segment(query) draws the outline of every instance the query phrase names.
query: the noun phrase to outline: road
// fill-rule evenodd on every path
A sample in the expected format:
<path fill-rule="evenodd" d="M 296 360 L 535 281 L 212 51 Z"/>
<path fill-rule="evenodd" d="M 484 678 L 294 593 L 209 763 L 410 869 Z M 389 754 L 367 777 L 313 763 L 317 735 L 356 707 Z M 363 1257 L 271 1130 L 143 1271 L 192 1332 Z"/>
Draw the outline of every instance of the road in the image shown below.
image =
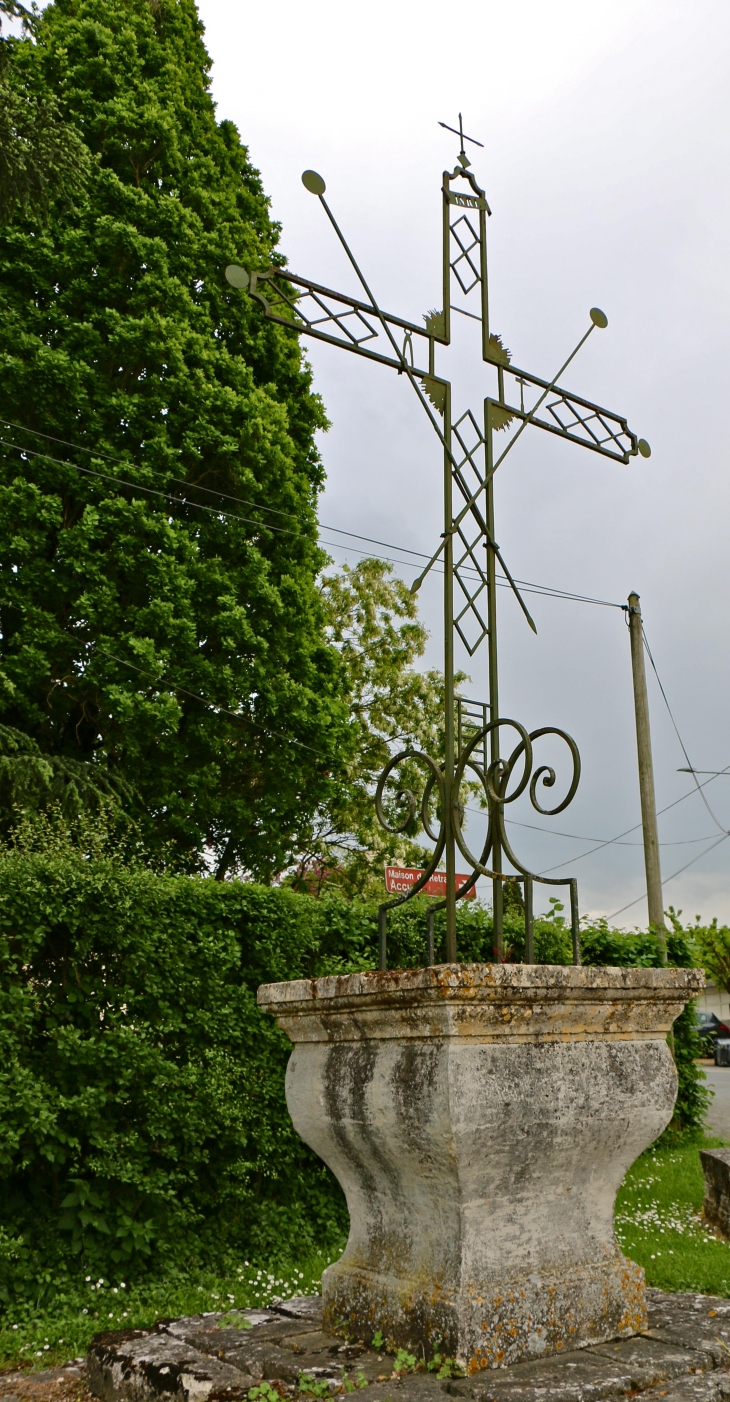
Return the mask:
<path fill-rule="evenodd" d="M 713 1065 L 703 1064 L 707 1080 L 707 1085 L 713 1089 L 715 1093 L 708 1112 L 708 1121 L 713 1133 L 730 1141 L 730 1067 L 722 1067 L 718 1068 Z"/>

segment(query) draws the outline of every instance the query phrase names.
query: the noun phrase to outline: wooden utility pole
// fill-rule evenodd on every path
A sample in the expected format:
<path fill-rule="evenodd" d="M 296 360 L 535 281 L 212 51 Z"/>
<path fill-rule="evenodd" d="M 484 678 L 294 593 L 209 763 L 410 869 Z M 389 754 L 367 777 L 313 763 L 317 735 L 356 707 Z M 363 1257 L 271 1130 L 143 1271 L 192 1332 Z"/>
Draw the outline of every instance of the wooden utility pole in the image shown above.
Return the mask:
<path fill-rule="evenodd" d="M 663 964 L 667 963 L 666 932 L 664 918 L 659 848 L 648 701 L 644 657 L 643 627 L 638 593 L 632 592 L 628 599 L 628 618 L 630 637 L 637 739 L 638 762 L 649 923 L 656 935 Z"/>

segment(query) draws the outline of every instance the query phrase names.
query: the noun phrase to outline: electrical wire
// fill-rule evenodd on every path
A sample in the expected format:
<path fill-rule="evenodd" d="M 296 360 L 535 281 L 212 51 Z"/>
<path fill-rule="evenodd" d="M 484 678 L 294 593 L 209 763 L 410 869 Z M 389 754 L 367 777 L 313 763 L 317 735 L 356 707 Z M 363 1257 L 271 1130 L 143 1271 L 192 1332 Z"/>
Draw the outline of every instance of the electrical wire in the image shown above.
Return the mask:
<path fill-rule="evenodd" d="M 226 501 L 249 507 L 293 521 L 300 521 L 296 514 L 267 506 L 251 499 L 220 491 L 203 483 L 192 483 L 187 479 L 171 475 L 169 480 L 197 491 L 202 491 Z M 97 458 L 101 458 L 127 468 L 134 467 L 143 472 L 137 464 L 110 454 L 46 434 L 38 430 L 26 428 L 9 420 L 0 418 L 1 423 L 50 442 L 54 442 Z M 391 549 L 423 559 L 429 558 L 425 553 L 332 526 L 320 522 L 320 529 Z M 132 483 L 118 477 L 111 477 L 86 469 L 87 475 L 97 475 L 107 481 L 118 482 L 133 489 L 148 490 L 140 484 Z M 78 466 L 70 461 L 48 457 L 49 461 L 73 468 Z M 251 520 L 237 514 L 232 516 L 224 511 L 215 511 L 220 515 L 232 519 Z M 42 457 L 47 456 L 16 445 L 11 445 L 19 451 Z M 184 500 L 187 505 L 194 507 L 205 504 L 196 503 L 185 497 L 174 500 Z M 258 523 L 265 529 L 277 529 L 264 523 Z M 390 562 L 406 565 L 410 562 L 394 560 Z M 322 542 L 328 545 L 337 546 L 338 542 Z M 162 492 L 162 496 L 169 497 L 169 492 Z M 300 529 L 290 533 L 299 534 Z"/>
<path fill-rule="evenodd" d="M 560 870 L 566 866 L 578 862 L 607 846 L 617 844 L 620 839 L 641 828 L 643 824 L 639 822 L 632 827 L 622 832 L 615 838 L 599 842 L 596 846 L 581 854 L 553 867 L 543 870 L 538 874 L 542 876 L 551 874 Z M 661 816 L 694 795 L 697 790 L 693 788 L 679 798 L 657 811 L 657 816 Z M 703 784 L 703 788 L 712 783 L 714 779 L 730 773 L 730 764 L 716 773 Z"/>
<path fill-rule="evenodd" d="M 96 458 L 101 458 L 126 468 L 137 467 L 138 470 L 150 470 L 141 468 L 135 462 L 115 456 L 97 448 L 92 448 L 33 429 L 0 417 L 0 422 L 11 428 L 30 434 L 35 437 L 64 446 Z M 190 483 L 188 479 L 183 479 L 171 475 L 169 480 L 207 492 L 212 495 L 261 510 L 293 520 L 299 519 L 293 513 L 266 506 L 250 499 L 223 492 L 201 483 Z"/>
<path fill-rule="evenodd" d="M 97 471 L 23 446 L 0 437 L 0 444 L 19 452 L 24 457 L 34 457 L 77 472 L 85 476 L 98 478 L 112 484 L 127 487 L 132 490 L 190 507 L 224 519 L 241 521 L 255 526 L 260 530 L 272 531 L 278 534 L 301 535 L 300 530 L 263 523 L 254 519 L 204 504 L 194 502 L 165 490 L 131 482 L 126 479 Z"/>
<path fill-rule="evenodd" d="M 706 786 L 717 778 L 730 773 L 730 764 L 720 771 L 714 771 L 709 779 L 703 784 L 699 783 L 670 706 L 666 692 L 659 676 L 653 656 L 650 649 L 642 622 L 643 641 L 681 748 L 689 766 L 694 780 L 695 787 L 682 797 L 658 811 L 657 816 L 666 812 L 698 791 L 712 820 L 722 835 L 720 841 L 724 840 L 730 833 L 727 829 L 723 828 L 710 806 L 703 791 Z M 618 844 L 620 839 L 641 828 L 641 822 L 632 828 L 620 834 L 614 839 L 600 842 L 594 847 L 576 857 L 541 872 L 540 875 L 548 875 L 560 870 L 564 867 L 591 855 L 606 846 Z M 696 858 L 666 880 L 671 880 L 704 855 L 700 853 Z M 639 897 L 629 905 L 636 904 L 643 897 Z M 709 853 L 719 842 L 706 849 Z M 631 907 L 627 906 L 614 914 L 618 914 Z M 663 846 L 669 844 L 659 844 Z"/>
<path fill-rule="evenodd" d="M 559 836 L 581 842 L 594 842 L 603 845 L 621 845 L 629 847 L 643 847 L 643 842 L 623 842 L 618 839 L 600 839 L 574 834 L 559 830 L 545 828 L 539 825 L 531 824 L 511 819 L 504 819 L 509 826 L 516 826 L 552 836 Z M 715 834 L 711 834 L 696 838 L 658 844 L 663 847 L 686 845 L 709 841 Z M 486 816 L 486 809 L 476 809 L 466 805 L 464 810 L 479 816 Z"/>
<path fill-rule="evenodd" d="M 199 503 L 164 490 L 132 482 L 126 479 L 97 471 L 12 442 L 0 437 L 0 445 L 13 449 L 25 457 L 33 457 L 109 483 L 136 491 L 212 515 L 219 519 L 237 521 L 252 525 L 261 530 L 292 536 L 301 536 L 301 530 L 260 521 L 217 507 Z M 373 552 L 364 552 L 338 542 L 326 540 L 320 537 L 320 544 L 329 548 L 348 549 L 367 558 L 373 558 Z M 376 555 L 375 558 L 407 568 L 411 562 L 399 560 L 389 556 Z M 510 587 L 508 582 L 499 579 L 500 587 Z M 476 571 L 465 571 L 477 577 Z M 393 545 L 392 549 L 408 549 Z"/>
<path fill-rule="evenodd" d="M 153 488 L 76 464 L 23 446 L 0 437 L 0 444 L 8 447 L 26 457 L 34 457 L 61 467 L 70 468 L 85 476 L 94 477 L 116 486 L 124 486 L 167 501 L 173 501 L 226 519 L 241 520 L 247 523 L 261 527 L 261 523 L 237 513 L 230 513 L 217 508 L 194 502 L 158 488 Z M 172 690 L 198 701 L 214 710 L 241 720 L 244 717 L 223 707 L 164 678 L 159 677 L 105 649 L 97 642 L 96 649 L 109 656 L 119 664 L 148 677 L 152 680 L 167 685 Z M 574 598 L 582 602 L 606 603 L 606 601 L 591 600 L 584 596 L 573 596 L 564 591 L 554 591 L 545 586 L 522 583 L 533 592 L 559 597 Z M 0 419 L 4 423 L 43 438 L 58 442 L 64 446 L 79 447 L 61 439 L 56 439 L 49 435 L 44 435 L 35 430 L 24 430 L 21 425 L 16 425 L 5 419 Z M 270 734 L 297 744 L 318 755 L 318 751 L 293 737 L 279 732 L 256 727 Z M 288 528 L 265 523 L 263 528 L 277 533 L 292 534 L 298 533 Z M 211 488 L 204 488 L 210 492 L 215 492 L 215 496 L 245 503 L 247 499 L 235 498 Z M 117 463 L 123 462 L 107 454 L 99 454 L 107 459 Z M 343 548 L 339 542 L 329 542 L 322 542 L 336 548 Z M 408 551 L 404 546 L 404 553 L 418 554 L 423 558 L 428 558 L 421 552 Z M 510 587 L 508 580 L 497 580 L 502 587 Z M 408 562 L 393 560 L 392 563 L 403 565 Z M 369 538 L 360 536 L 355 538 L 368 542 Z M 89 454 L 93 450 L 81 449 Z M 180 483 L 184 479 L 173 478 Z M 276 511 L 280 516 L 286 513 Z M 20 607 L 10 603 L 10 607 Z M 397 546 L 390 548 L 401 549 Z"/>
<path fill-rule="evenodd" d="M 684 756 L 695 783 L 696 789 L 690 792 L 698 792 L 710 817 L 722 835 L 715 840 L 702 852 L 698 854 L 683 866 L 662 881 L 663 887 L 725 841 L 730 837 L 730 831 L 724 828 L 717 818 L 708 802 L 703 790 L 706 784 L 728 772 L 730 765 L 721 771 L 715 771 L 705 784 L 700 785 L 673 713 L 649 645 L 645 629 L 642 620 L 642 632 L 644 646 L 656 678 L 660 691 Z M 613 919 L 640 902 L 645 897 L 643 893 L 607 918 Z"/>
<path fill-rule="evenodd" d="M 0 445 L 11 448 L 26 457 L 34 457 L 74 471 L 88 477 L 97 478 L 111 484 L 124 487 L 155 497 L 212 515 L 219 519 L 241 522 L 255 526 L 260 530 L 301 537 L 301 530 L 259 521 L 253 518 L 202 503 L 196 502 L 160 488 L 151 487 L 76 464 L 67 460 L 62 460 L 37 450 L 28 448 L 0 437 Z M 339 542 L 330 541 L 320 538 L 320 544 L 332 548 L 346 548 Z M 381 556 L 377 557 L 408 568 L 409 562 Z M 356 551 L 355 553 L 371 556 L 371 552 Z M 407 551 L 406 547 L 395 546 L 391 548 Z"/>
<path fill-rule="evenodd" d="M 40 458 L 102 480 L 135 489 L 230 519 L 240 520 L 268 529 L 282 531 L 286 528 L 268 525 L 240 515 L 227 512 L 192 501 L 188 497 L 172 496 L 168 491 L 146 487 L 119 477 L 101 473 L 89 468 L 84 469 L 66 459 L 61 460 L 0 438 L 0 442 L 23 454 Z M 206 485 L 171 476 L 169 480 L 219 498 L 292 520 L 297 521 L 295 514 L 266 506 L 249 499 L 222 492 Z M 550 597 L 614 608 L 625 608 L 621 604 L 523 580 L 514 580 L 527 591 Z M 50 442 L 54 442 L 94 457 L 99 457 L 127 468 L 137 465 L 99 450 L 95 450 L 0 418 L 1 423 Z M 321 523 L 320 529 L 421 559 L 426 560 L 431 558 L 424 552 Z M 327 547 L 347 550 L 364 555 L 371 552 L 361 552 L 343 543 L 321 539 L 321 543 Z M 408 568 L 411 562 L 380 555 L 375 557 Z M 506 577 L 497 576 L 497 582 L 502 587 L 511 587 Z M 478 572 L 465 566 L 464 572 L 478 577 Z M 300 534 L 300 528 L 286 533 Z"/>
<path fill-rule="evenodd" d="M 680 733 L 659 674 L 649 645 L 644 626 L 642 620 L 642 632 L 644 645 L 679 743 L 686 761 L 706 809 L 719 831 L 726 836 L 730 835 L 729 831 L 723 827 L 712 810 L 697 780 L 696 774 L 685 745 Z M 719 771 L 715 777 L 719 777 Z"/>
<path fill-rule="evenodd" d="M 307 750 L 321 760 L 325 758 L 320 752 L 294 736 L 261 725 L 242 712 L 235 712 L 216 703 L 210 702 L 207 698 L 171 682 L 165 677 L 159 678 L 139 666 L 119 657 L 95 642 L 94 648 L 117 662 L 167 686 L 170 690 L 196 700 L 215 712 L 225 714 L 235 719 L 249 722 L 259 733 L 282 739 Z"/>
<path fill-rule="evenodd" d="M 683 866 L 673 873 L 662 882 L 663 886 L 670 882 L 709 852 L 715 849 L 730 837 L 730 833 L 725 833 L 714 841 L 704 852 L 698 854 Z M 644 899 L 645 899 L 645 893 L 644 893 L 617 911 L 612 913 L 607 919 L 612 920 Z"/>
<path fill-rule="evenodd" d="M 677 772 L 682 773 L 686 772 L 701 775 L 712 775 L 719 778 L 722 775 L 726 775 L 726 771 L 702 771 L 692 768 L 684 769 L 686 768 L 680 768 Z"/>

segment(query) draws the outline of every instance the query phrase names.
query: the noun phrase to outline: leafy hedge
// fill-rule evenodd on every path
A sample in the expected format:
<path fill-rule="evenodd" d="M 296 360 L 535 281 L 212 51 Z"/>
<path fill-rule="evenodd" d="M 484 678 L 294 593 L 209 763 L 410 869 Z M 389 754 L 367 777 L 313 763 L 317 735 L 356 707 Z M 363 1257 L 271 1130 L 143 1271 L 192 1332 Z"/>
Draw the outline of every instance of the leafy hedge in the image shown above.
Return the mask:
<path fill-rule="evenodd" d="M 221 1262 L 236 1254 L 292 1254 L 342 1238 L 347 1222 L 343 1196 L 328 1171 L 294 1134 L 286 1111 L 282 1080 L 291 1044 L 254 1002 L 259 983 L 375 966 L 377 946 L 376 905 L 328 896 L 318 901 L 288 890 L 154 873 L 142 865 L 61 849 L 42 852 L 15 849 L 0 852 L 0 1292 L 15 1299 L 87 1273 L 127 1279 L 165 1271 L 187 1261 Z M 424 962 L 425 903 L 415 901 L 390 917 L 390 963 L 403 967 Z M 586 962 L 655 963 L 650 945 L 596 927 L 586 935 Z M 463 960 L 493 957 L 490 913 L 475 905 L 459 911 L 459 950 Z M 537 951 L 542 962 L 568 962 L 570 945 L 561 914 L 537 923 Z M 516 952 L 521 938 L 519 914 L 511 914 L 510 937 Z M 680 963 L 687 953 L 677 936 L 671 952 Z"/>

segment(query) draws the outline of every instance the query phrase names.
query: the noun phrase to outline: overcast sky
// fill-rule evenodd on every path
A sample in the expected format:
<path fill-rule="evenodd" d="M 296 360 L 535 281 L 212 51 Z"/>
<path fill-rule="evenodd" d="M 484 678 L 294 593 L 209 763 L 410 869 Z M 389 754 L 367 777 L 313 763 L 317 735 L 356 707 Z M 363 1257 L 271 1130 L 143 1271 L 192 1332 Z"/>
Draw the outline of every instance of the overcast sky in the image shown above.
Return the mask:
<path fill-rule="evenodd" d="M 519 364 L 548 379 L 584 332 L 590 306 L 604 308 L 610 327 L 594 334 L 564 379 L 570 388 L 622 413 L 652 445 L 652 459 L 618 465 L 532 429 L 500 470 L 496 486 L 497 539 L 515 576 L 619 603 L 637 589 L 654 658 L 694 767 L 714 771 L 730 765 L 728 626 L 730 595 L 728 448 L 728 145 L 730 141 L 730 8 L 725 0 L 514 0 L 463 0 L 458 7 L 400 0 L 355 5 L 327 0 L 271 0 L 265 7 L 234 0 L 201 0 L 219 115 L 236 121 L 283 227 L 282 246 L 293 270 L 345 291 L 358 292 L 318 202 L 300 185 L 303 168 L 317 168 L 327 181 L 328 197 L 382 306 L 415 321 L 440 302 L 440 172 L 453 164 L 459 145 L 437 125 L 464 113 L 465 129 L 485 144 L 469 151 L 493 212 L 488 231 L 491 321 Z M 558 819 L 541 819 L 524 805 L 510 817 L 551 831 L 512 827 L 514 847 L 538 872 L 557 866 L 579 877 L 582 911 L 611 915 L 631 902 L 617 924 L 646 921 L 640 830 L 588 856 L 580 854 L 640 822 L 628 636 L 621 610 L 531 597 L 537 638 L 503 590 L 499 618 L 502 711 L 532 727 L 554 723 L 572 732 L 582 753 L 583 775 L 577 798 Z M 333 426 L 320 443 L 328 480 L 321 507 L 322 523 L 430 554 L 441 532 L 441 461 L 438 443 L 403 376 L 311 341 L 306 347 Z M 711 814 L 696 793 L 659 818 L 666 905 L 730 922 L 730 840 L 667 880 L 730 828 L 730 776 L 705 788 Z M 664 808 L 691 791 L 692 781 L 655 679 L 649 678 L 658 807 Z M 466 322 L 438 364 L 453 381 L 455 410 L 479 407 L 490 386 Z M 441 665 L 440 581 L 423 588 L 421 610 L 431 633 L 427 663 Z M 468 666 L 471 696 L 485 694 L 486 648 Z"/>

